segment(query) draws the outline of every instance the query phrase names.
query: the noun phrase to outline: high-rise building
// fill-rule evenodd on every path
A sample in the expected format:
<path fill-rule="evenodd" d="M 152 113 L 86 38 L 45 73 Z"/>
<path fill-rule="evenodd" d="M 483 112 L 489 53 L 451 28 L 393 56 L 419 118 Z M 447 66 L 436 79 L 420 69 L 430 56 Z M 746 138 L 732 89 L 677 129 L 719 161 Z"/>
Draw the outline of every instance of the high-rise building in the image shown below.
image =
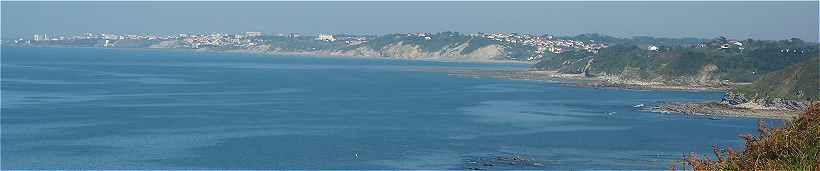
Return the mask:
<path fill-rule="evenodd" d="M 34 34 L 33 36 L 33 40 L 36 41 L 40 41 L 40 37 L 41 38 L 39 34 Z"/>

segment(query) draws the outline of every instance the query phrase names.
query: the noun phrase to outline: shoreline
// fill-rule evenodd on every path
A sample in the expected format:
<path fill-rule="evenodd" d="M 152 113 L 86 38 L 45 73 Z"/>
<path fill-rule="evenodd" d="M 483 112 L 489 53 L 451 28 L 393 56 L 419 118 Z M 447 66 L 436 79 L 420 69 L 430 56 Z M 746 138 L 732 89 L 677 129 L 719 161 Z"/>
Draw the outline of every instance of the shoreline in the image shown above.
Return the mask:
<path fill-rule="evenodd" d="M 505 60 L 463 60 L 453 57 L 453 59 L 445 59 L 446 57 L 411 58 L 407 58 L 380 56 L 348 55 L 325 51 L 320 51 L 312 52 L 308 51 L 298 52 L 269 52 L 249 50 L 245 49 L 229 50 L 218 50 L 204 49 L 200 50 L 196 49 L 191 49 L 195 51 L 222 53 L 233 53 L 254 54 L 270 56 L 271 55 L 288 55 L 304 57 L 312 57 L 329 58 L 327 57 L 338 58 L 363 59 L 378 59 L 391 60 L 414 61 L 442 62 L 449 63 L 458 63 L 481 64 L 522 64 L 531 65 L 536 62 L 525 61 Z"/>
<path fill-rule="evenodd" d="M 482 77 L 513 80 L 529 80 L 550 82 L 554 82 L 577 87 L 600 88 L 614 89 L 631 90 L 644 90 L 675 91 L 704 92 L 724 92 L 730 89 L 730 86 L 717 87 L 702 85 L 678 85 L 656 84 L 635 84 L 615 82 L 599 77 L 587 77 L 582 74 L 561 74 L 556 71 L 543 71 L 521 70 L 489 70 L 477 69 L 473 70 L 465 69 L 460 70 L 434 69 L 423 70 L 421 71 L 436 72 L 445 72 L 449 74 L 457 76 L 478 78 Z"/>
<path fill-rule="evenodd" d="M 711 116 L 722 117 L 750 118 L 769 119 L 783 119 L 787 120 L 795 118 L 805 111 L 778 109 L 756 109 L 739 107 L 715 102 L 690 102 L 688 103 L 666 103 L 651 107 L 647 107 L 640 109 L 643 111 L 667 114 L 677 114 L 694 116 L 713 117 Z"/>
<path fill-rule="evenodd" d="M 697 92 L 725 92 L 735 85 L 726 85 L 717 87 L 705 85 L 672 85 L 656 83 L 652 84 L 634 84 L 643 82 L 634 81 L 630 82 L 614 81 L 610 78 L 602 77 L 588 77 L 581 74 L 561 74 L 556 71 L 534 71 L 527 67 L 522 67 L 521 70 L 509 69 L 470 69 L 436 68 L 416 69 L 412 71 L 427 72 L 437 72 L 460 77 L 485 78 L 553 82 L 566 86 L 589 88 L 648 91 L 674 91 Z M 674 113 L 697 116 L 707 116 L 756 118 L 787 119 L 796 116 L 801 112 L 797 111 L 774 109 L 756 109 L 733 106 L 705 101 L 707 102 L 689 102 L 665 103 L 655 104 L 651 107 L 641 109 L 641 111 L 660 113 Z M 402 58 L 371 56 L 338 55 L 308 52 L 264 52 L 248 50 L 223 50 L 201 49 L 161 48 L 112 48 L 90 47 L 50 46 L 12 46 L 22 48 L 80 48 L 126 50 L 152 50 L 178 52 L 205 53 L 221 53 L 230 54 L 234 53 L 256 55 L 267 57 L 278 55 L 290 55 L 303 57 L 353 59 L 368 59 L 435 62 L 478 64 L 533 64 L 529 62 L 507 61 L 444 60 L 433 58 Z"/>
<path fill-rule="evenodd" d="M 96 47 L 74 46 L 21 46 L 1 45 L 4 46 L 18 48 L 71 48 L 94 49 L 125 50 L 152 50 L 161 51 L 180 52 L 203 53 L 232 54 L 243 54 L 265 56 L 289 55 L 303 57 L 326 58 L 357 59 L 374 59 L 389 60 L 412 61 L 438 62 L 449 63 L 482 64 L 507 64 L 530 65 L 534 64 L 536 62 L 526 61 L 504 60 L 463 60 L 455 58 L 451 59 L 442 59 L 447 57 L 412 58 L 401 58 L 397 57 L 375 56 L 347 55 L 335 53 L 311 52 L 270 52 L 242 49 L 218 50 L 205 48 L 199 49 L 177 48 L 149 47 Z"/>
<path fill-rule="evenodd" d="M 673 85 L 646 85 L 624 84 L 611 83 L 604 79 L 591 77 L 586 77 L 581 74 L 560 74 L 555 71 L 505 70 L 457 70 L 435 69 L 422 70 L 422 71 L 431 72 L 444 72 L 456 76 L 476 78 L 492 78 L 497 79 L 541 81 L 558 83 L 565 86 L 627 90 L 652 91 L 674 91 L 697 92 L 726 92 L 734 85 L 730 85 L 719 87 L 713 87 L 702 85 L 697 86 Z M 638 110 L 642 111 L 663 114 L 676 114 L 693 116 L 712 117 L 757 118 L 766 119 L 791 119 L 804 112 L 799 110 L 779 109 L 775 108 L 765 109 L 749 108 L 742 105 L 730 105 L 712 101 L 702 101 L 698 102 L 670 102 L 651 104 Z"/>

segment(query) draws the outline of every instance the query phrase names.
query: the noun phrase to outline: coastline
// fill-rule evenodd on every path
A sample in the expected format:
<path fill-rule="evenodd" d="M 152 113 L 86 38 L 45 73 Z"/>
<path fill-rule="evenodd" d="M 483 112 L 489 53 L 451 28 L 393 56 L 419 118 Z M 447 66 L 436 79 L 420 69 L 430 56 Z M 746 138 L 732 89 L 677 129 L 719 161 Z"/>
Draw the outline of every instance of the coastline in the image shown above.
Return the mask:
<path fill-rule="evenodd" d="M 422 70 L 422 71 L 433 72 L 445 72 L 451 75 L 465 77 L 480 78 L 484 77 L 488 78 L 518 80 L 527 80 L 553 82 L 568 86 L 628 90 L 644 90 L 702 92 L 725 92 L 732 88 L 733 85 L 715 87 L 703 85 L 677 85 L 613 83 L 606 79 L 591 77 L 586 77 L 582 74 L 560 74 L 555 71 L 503 70 L 457 70 L 435 69 Z M 736 105 L 730 105 L 712 101 L 703 101 L 701 102 L 676 102 L 652 104 L 640 109 L 641 111 L 652 112 L 662 114 L 674 114 L 709 117 L 731 117 L 754 118 L 777 119 L 792 119 L 804 111 L 774 108 L 759 108 L 749 107 L 750 104 Z"/>
<path fill-rule="evenodd" d="M 508 69 L 471 69 L 437 68 L 416 69 L 412 71 L 446 73 L 450 75 L 463 77 L 537 81 L 552 82 L 567 86 L 627 90 L 644 90 L 702 92 L 725 92 L 731 89 L 735 85 L 714 86 L 704 85 L 672 85 L 657 83 L 650 83 L 628 80 L 620 80 L 604 77 L 588 77 L 583 74 L 562 74 L 555 71 L 534 71 L 524 67 L 520 70 Z M 699 116 L 740 117 L 755 118 L 787 119 L 798 115 L 800 111 L 776 109 L 757 109 L 734 106 L 712 102 L 692 102 L 688 103 L 669 103 L 655 104 L 651 107 L 640 109 L 643 111 L 661 113 L 672 113 Z M 132 50 L 150 50 L 201 53 L 224 53 L 228 54 L 235 53 L 265 56 L 288 55 L 305 57 L 324 58 L 367 59 L 414 61 L 445 62 L 483 64 L 533 64 L 530 62 L 506 61 L 447 60 L 436 58 L 403 58 L 372 56 L 363 56 L 317 53 L 319 52 L 269 52 L 249 50 L 224 50 L 202 49 L 160 48 L 112 48 L 90 47 L 50 46 L 34 46 L 28 47 L 12 46 L 23 48 L 78 48 L 101 49 Z"/>
<path fill-rule="evenodd" d="M 269 56 L 286 55 L 304 57 L 327 58 L 370 59 L 395 60 L 406 61 L 420 61 L 435 62 L 456 63 L 479 64 L 510 64 L 531 65 L 536 62 L 525 61 L 503 60 L 473 60 L 451 59 L 444 59 L 444 57 L 416 58 L 404 58 L 380 56 L 347 55 L 343 54 L 323 52 L 275 52 L 252 50 L 242 49 L 218 50 L 205 48 L 199 49 L 176 48 L 154 47 L 97 47 L 75 46 L 20 46 L 2 45 L 5 46 L 19 48 L 72 48 L 95 49 L 126 50 L 154 50 L 159 51 L 182 52 L 201 53 L 234 54 L 244 54 L 264 56 Z"/>
<path fill-rule="evenodd" d="M 686 115 L 710 117 L 712 116 L 723 117 L 739 117 L 750 118 L 773 119 L 791 119 L 795 118 L 805 111 L 778 109 L 760 109 L 746 108 L 715 102 L 694 102 L 692 103 L 667 103 L 641 109 L 643 111 L 670 114 L 682 114 Z"/>
<path fill-rule="evenodd" d="M 378 59 L 393 60 L 416 61 L 442 62 L 453 63 L 466 63 L 489 64 L 524 64 L 531 65 L 536 62 L 525 61 L 505 60 L 474 60 L 452 59 L 446 59 L 446 57 L 413 58 L 405 58 L 382 56 L 347 55 L 349 54 L 336 53 L 328 51 L 317 51 L 313 52 L 309 51 L 297 52 L 278 52 L 262 51 L 242 49 L 236 50 L 219 50 L 203 49 L 201 50 L 195 49 L 195 51 L 209 52 L 224 53 L 241 53 L 248 54 L 271 55 L 287 55 L 309 57 L 325 57 L 342 58 L 365 59 Z"/>
<path fill-rule="evenodd" d="M 617 82 L 605 78 L 597 77 L 587 77 L 582 74 L 561 74 L 556 71 L 543 71 L 521 70 L 483 70 L 479 69 L 475 70 L 435 70 L 431 69 L 425 71 L 446 72 L 451 75 L 467 77 L 484 77 L 500 79 L 521 80 L 531 80 L 538 81 L 555 82 L 567 85 L 580 87 L 601 88 L 621 89 L 628 90 L 651 90 L 674 91 L 709 92 L 723 92 L 730 89 L 730 86 L 726 86 L 718 87 L 702 85 L 673 85 L 652 83 L 646 83 L 642 84 L 638 82 L 629 83 Z"/>

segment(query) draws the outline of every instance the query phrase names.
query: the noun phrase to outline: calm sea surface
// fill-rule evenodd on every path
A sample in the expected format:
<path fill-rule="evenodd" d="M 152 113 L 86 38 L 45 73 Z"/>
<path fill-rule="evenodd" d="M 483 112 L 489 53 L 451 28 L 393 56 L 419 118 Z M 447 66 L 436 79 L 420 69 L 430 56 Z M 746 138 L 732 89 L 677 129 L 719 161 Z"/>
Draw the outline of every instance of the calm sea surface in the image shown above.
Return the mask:
<path fill-rule="evenodd" d="M 697 101 L 718 99 L 721 93 L 616 90 L 567 87 L 556 83 L 459 77 L 437 72 L 417 72 L 418 69 L 445 68 L 525 69 L 526 65 L 444 63 L 438 62 L 284 56 L 268 56 L 152 50 L 61 48 L 17 48 L 3 47 L 2 52 L 2 99 L 1 128 L 2 169 L 461 169 L 465 159 L 504 154 L 522 154 L 541 161 L 546 169 L 665 169 L 688 152 L 709 153 L 711 144 L 733 145 L 736 149 L 743 146 L 737 134 L 754 131 L 756 120 L 725 118 L 717 120 L 636 111 L 633 105 L 672 101 Z"/>

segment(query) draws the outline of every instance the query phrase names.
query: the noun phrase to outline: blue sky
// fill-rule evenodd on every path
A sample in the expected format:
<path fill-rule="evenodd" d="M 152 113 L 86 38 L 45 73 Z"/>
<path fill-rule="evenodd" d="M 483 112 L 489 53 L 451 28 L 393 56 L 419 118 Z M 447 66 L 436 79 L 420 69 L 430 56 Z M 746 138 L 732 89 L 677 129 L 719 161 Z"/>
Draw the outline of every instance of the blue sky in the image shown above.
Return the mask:
<path fill-rule="evenodd" d="M 477 32 L 513 32 L 546 33 L 558 35 L 574 35 L 584 33 L 600 33 L 621 37 L 642 36 L 711 38 L 721 36 L 739 39 L 785 39 L 794 37 L 816 42 L 818 38 L 818 1 L 781 2 L 541 2 L 314 2 L 110 2 L 24 2 L 2 1 L 2 37 L 28 37 L 36 33 L 50 34 L 91 32 L 136 33 L 219 32 L 233 32 L 258 31 L 266 33 L 372 33 L 457 31 L 466 33 Z"/>

